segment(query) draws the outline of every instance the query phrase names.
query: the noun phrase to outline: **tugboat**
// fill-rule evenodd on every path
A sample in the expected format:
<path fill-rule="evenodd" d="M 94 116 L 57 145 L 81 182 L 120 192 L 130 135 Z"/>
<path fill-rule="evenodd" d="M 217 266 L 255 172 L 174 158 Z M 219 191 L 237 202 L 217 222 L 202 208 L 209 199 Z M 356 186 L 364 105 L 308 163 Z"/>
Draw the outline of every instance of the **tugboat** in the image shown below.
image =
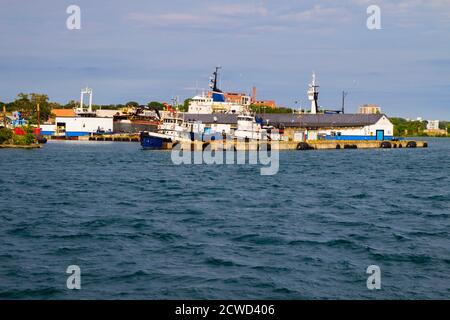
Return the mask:
<path fill-rule="evenodd" d="M 234 131 L 233 136 L 238 139 L 255 140 L 263 140 L 267 138 L 267 130 L 263 129 L 260 122 L 256 121 L 256 117 L 249 115 L 239 115 L 237 118 L 237 129 Z"/>
<path fill-rule="evenodd" d="M 144 150 L 151 150 L 164 149 L 164 144 L 178 141 L 193 141 L 196 134 L 204 134 L 205 125 L 200 123 L 186 121 L 182 118 L 168 105 L 165 106 L 169 109 L 169 113 L 162 117 L 161 122 L 158 126 L 157 132 L 152 132 L 144 131 L 140 133 L 140 141 L 141 145 Z"/>
<path fill-rule="evenodd" d="M 168 143 L 187 139 L 187 129 L 182 118 L 180 118 L 175 114 L 163 117 L 161 124 L 157 126 L 158 128 L 157 132 L 152 132 L 144 131 L 140 133 L 140 142 L 143 149 L 148 150 L 163 149 L 164 143 Z"/>
<path fill-rule="evenodd" d="M 233 137 L 243 139 L 247 141 L 256 140 L 282 140 L 282 136 L 278 130 L 272 126 L 267 125 L 263 127 L 263 120 L 252 115 L 247 114 L 247 115 L 244 114 L 237 117 L 237 129 L 233 132 Z"/>

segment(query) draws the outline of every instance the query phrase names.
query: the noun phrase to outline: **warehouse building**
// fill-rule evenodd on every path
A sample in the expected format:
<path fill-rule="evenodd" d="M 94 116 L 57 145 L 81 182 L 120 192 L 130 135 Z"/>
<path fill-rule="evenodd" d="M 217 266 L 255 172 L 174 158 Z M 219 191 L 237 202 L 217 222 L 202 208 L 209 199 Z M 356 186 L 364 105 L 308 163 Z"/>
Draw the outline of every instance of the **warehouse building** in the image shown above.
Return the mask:
<path fill-rule="evenodd" d="M 382 114 L 265 114 L 256 116 L 256 117 L 263 125 L 272 126 L 280 130 L 287 139 L 295 141 L 312 140 L 391 140 L 393 137 L 393 124 L 386 115 Z M 237 115 L 231 114 L 191 114 L 187 113 L 183 116 L 186 121 L 199 121 L 209 126 L 220 124 L 229 126 L 232 128 L 236 127 L 237 121 Z"/>

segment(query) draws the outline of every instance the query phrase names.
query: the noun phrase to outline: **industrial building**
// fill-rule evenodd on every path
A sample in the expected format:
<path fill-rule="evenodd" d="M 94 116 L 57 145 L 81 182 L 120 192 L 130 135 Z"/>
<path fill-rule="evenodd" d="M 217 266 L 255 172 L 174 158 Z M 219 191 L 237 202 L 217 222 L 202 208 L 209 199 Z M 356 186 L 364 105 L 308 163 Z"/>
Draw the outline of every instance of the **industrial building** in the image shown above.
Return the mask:
<path fill-rule="evenodd" d="M 81 98 L 79 107 L 74 109 L 53 109 L 52 112 L 55 116 L 52 124 L 41 124 L 41 132 L 43 135 L 58 136 L 64 136 L 69 138 L 89 135 L 95 133 L 113 133 L 113 118 L 109 113 L 102 117 L 97 115 L 97 114 L 92 108 L 92 88 L 86 88 L 81 90 Z M 84 106 L 84 96 L 87 95 L 89 100 L 87 107 Z"/>
<path fill-rule="evenodd" d="M 366 104 L 360 107 L 359 108 L 358 113 L 361 114 L 382 114 L 381 109 L 379 106 L 371 104 Z"/>
<path fill-rule="evenodd" d="M 113 133 L 113 118 L 107 117 L 78 117 L 55 117 L 55 124 L 45 124 L 41 125 L 41 131 L 43 135 L 75 137 L 89 135 L 95 133 Z"/>

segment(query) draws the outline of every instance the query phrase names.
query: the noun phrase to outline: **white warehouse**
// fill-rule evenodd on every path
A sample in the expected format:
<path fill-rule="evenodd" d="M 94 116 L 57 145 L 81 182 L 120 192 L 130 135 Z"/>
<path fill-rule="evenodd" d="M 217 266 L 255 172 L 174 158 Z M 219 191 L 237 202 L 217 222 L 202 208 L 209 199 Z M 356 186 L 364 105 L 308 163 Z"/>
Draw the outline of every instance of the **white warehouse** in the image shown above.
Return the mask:
<path fill-rule="evenodd" d="M 93 133 L 113 133 L 113 118 L 107 117 L 55 117 L 55 124 L 49 125 L 41 125 L 42 135 L 50 135 L 71 137 L 75 137 L 89 135 Z"/>

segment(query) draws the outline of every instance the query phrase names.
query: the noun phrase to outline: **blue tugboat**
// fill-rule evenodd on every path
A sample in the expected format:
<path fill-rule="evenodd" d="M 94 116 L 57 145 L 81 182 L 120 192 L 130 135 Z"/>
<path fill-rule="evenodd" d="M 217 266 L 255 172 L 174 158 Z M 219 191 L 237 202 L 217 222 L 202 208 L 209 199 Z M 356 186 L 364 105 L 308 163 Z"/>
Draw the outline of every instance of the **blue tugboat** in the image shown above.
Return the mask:
<path fill-rule="evenodd" d="M 165 149 L 165 144 L 177 141 L 191 141 L 191 133 L 195 131 L 192 129 L 198 129 L 194 124 L 186 122 L 181 118 L 171 111 L 171 115 L 163 117 L 161 123 L 158 127 L 158 132 L 149 132 L 145 131 L 140 133 L 140 141 L 142 148 L 146 150 L 150 150 Z"/>

